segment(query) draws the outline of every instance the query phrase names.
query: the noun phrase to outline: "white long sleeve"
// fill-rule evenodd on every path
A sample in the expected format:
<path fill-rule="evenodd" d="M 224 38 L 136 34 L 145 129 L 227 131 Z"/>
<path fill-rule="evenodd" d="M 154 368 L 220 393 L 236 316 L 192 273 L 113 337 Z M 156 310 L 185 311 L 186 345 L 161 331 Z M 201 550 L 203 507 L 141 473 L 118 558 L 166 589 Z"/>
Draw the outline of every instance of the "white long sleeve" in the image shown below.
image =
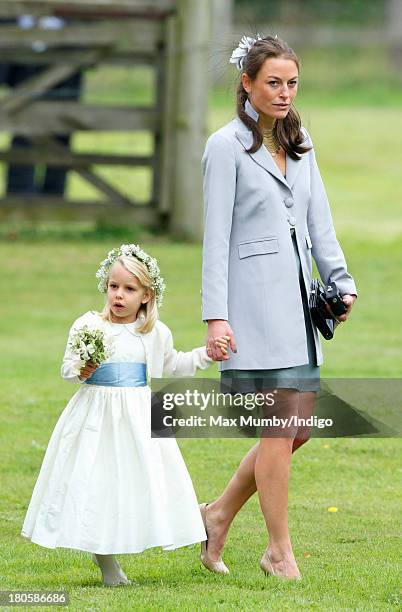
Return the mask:
<path fill-rule="evenodd" d="M 213 363 L 212 359 L 208 357 L 205 347 L 199 347 L 187 352 L 178 351 L 174 348 L 172 335 L 170 329 L 165 342 L 163 372 L 163 376 L 188 377 L 194 376 L 197 369 L 206 369 Z"/>
<path fill-rule="evenodd" d="M 79 317 L 73 324 L 70 328 L 66 347 L 64 355 L 61 366 L 61 377 L 69 382 L 78 384 L 82 384 L 86 381 L 80 380 L 80 379 L 76 372 L 77 356 L 73 353 L 69 347 L 70 339 L 71 341 L 72 336 L 83 323 L 83 318 L 85 315 L 83 317 Z"/>

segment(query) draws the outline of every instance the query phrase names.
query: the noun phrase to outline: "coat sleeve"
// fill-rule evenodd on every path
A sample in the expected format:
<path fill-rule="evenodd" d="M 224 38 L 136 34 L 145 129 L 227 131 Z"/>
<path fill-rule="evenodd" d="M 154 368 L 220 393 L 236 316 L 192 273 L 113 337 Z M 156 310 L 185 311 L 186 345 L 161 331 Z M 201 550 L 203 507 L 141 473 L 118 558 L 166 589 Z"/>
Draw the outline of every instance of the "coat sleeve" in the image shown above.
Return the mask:
<path fill-rule="evenodd" d="M 229 247 L 236 188 L 236 163 L 233 145 L 220 132 L 215 132 L 208 139 L 202 160 L 203 176 L 204 210 L 204 232 L 202 270 L 202 317 L 203 321 L 214 319 L 228 320 L 228 271 Z"/>
<path fill-rule="evenodd" d="M 312 254 L 323 283 L 335 282 L 341 294 L 357 294 L 356 286 L 352 276 L 348 273 L 345 258 L 336 236 L 328 199 L 318 166 L 313 148 L 309 152 L 311 199 L 308 210 L 307 220 L 309 232 L 312 244 Z M 312 146 L 311 140 L 308 136 L 310 146 Z"/>
<path fill-rule="evenodd" d="M 61 377 L 69 382 L 82 384 L 84 381 L 80 379 L 76 372 L 77 372 L 77 356 L 73 353 L 69 347 L 69 343 L 75 331 L 84 324 L 84 317 L 80 317 L 74 322 L 69 331 L 67 343 L 64 355 L 61 366 Z"/>
<path fill-rule="evenodd" d="M 187 352 L 177 351 L 173 345 L 173 339 L 171 331 L 167 328 L 164 344 L 164 353 L 163 376 L 170 377 L 187 377 L 194 376 L 197 369 L 207 369 L 213 362 L 213 360 L 207 356 L 206 349 L 205 347 L 199 347 Z"/>

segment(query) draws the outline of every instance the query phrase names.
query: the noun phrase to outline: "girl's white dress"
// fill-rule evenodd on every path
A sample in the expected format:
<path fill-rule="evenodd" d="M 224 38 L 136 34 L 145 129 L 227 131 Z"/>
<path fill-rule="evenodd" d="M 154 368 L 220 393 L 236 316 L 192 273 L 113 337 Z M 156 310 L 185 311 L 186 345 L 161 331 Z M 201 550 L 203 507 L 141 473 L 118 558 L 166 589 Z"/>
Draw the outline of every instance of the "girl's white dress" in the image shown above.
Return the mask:
<path fill-rule="evenodd" d="M 23 536 L 40 545 L 51 548 L 64 547 L 101 554 L 135 553 L 151 547 L 159 546 L 165 549 L 172 549 L 205 540 L 206 535 L 191 479 L 175 438 L 161 439 L 151 437 L 151 391 L 148 385 L 140 387 L 119 387 L 82 384 L 60 416 L 51 437 L 32 496 L 22 530 Z M 147 362 L 142 339 L 133 333 L 138 325 L 137 321 L 128 325 L 104 323 L 114 337 L 115 352 L 107 362 Z M 196 367 L 209 367 L 208 358 L 202 356 L 203 364 Z M 202 349 L 193 349 L 194 355 L 198 350 L 198 363 Z M 187 358 L 191 353 L 180 353 Z"/>

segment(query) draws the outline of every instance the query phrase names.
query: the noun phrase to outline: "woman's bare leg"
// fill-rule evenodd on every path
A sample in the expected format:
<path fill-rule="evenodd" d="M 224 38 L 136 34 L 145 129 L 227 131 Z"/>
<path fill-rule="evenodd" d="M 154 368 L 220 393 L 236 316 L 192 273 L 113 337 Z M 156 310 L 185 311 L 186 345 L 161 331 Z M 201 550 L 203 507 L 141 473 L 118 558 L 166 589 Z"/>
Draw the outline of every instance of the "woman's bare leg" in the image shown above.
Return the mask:
<path fill-rule="evenodd" d="M 246 454 L 220 497 L 206 507 L 208 535 L 208 552 L 211 560 L 218 561 L 221 555 L 229 528 L 238 511 L 257 490 L 255 475 L 256 460 L 259 452 L 260 442 L 257 442 Z M 299 416 L 306 418 L 313 414 L 316 395 L 313 391 L 299 394 Z M 309 431 L 299 429 L 293 441 L 292 448 L 292 453 L 302 446 L 309 438 Z"/>
<path fill-rule="evenodd" d="M 261 508 L 269 535 L 269 547 L 264 556 L 269 556 L 264 565 L 270 572 L 291 578 L 299 577 L 300 575 L 293 552 L 288 527 L 288 488 L 290 475 L 293 441 L 297 434 L 297 424 L 291 421 L 291 417 L 298 417 L 301 395 L 297 390 L 289 389 L 275 389 L 275 403 L 271 406 L 267 404 L 265 408 L 265 416 L 288 420 L 286 427 L 268 426 L 263 430 L 255 465 L 255 479 Z"/>
<path fill-rule="evenodd" d="M 256 491 L 256 486 L 254 473 L 259 444 L 254 445 L 243 458 L 234 474 L 220 497 L 206 506 L 206 524 L 208 535 L 208 554 L 212 561 L 218 561 L 221 556 L 221 552 L 223 548 L 229 528 L 235 516 L 240 509 L 246 502 Z"/>
<path fill-rule="evenodd" d="M 288 527 L 288 486 L 290 474 L 292 449 L 292 438 L 263 438 L 260 443 L 255 470 L 255 474 L 260 505 L 262 510 L 269 535 L 269 542 L 268 555 L 275 573 L 292 577 L 299 577 L 299 572 L 293 552 Z"/>
<path fill-rule="evenodd" d="M 300 394 L 300 399 L 298 411 L 299 418 L 307 419 L 313 415 L 315 406 L 316 396 L 316 392 L 304 392 Z M 301 446 L 309 440 L 311 435 L 311 427 L 307 426 L 300 426 L 297 431 L 296 436 L 293 441 L 292 452 L 293 453 Z"/>

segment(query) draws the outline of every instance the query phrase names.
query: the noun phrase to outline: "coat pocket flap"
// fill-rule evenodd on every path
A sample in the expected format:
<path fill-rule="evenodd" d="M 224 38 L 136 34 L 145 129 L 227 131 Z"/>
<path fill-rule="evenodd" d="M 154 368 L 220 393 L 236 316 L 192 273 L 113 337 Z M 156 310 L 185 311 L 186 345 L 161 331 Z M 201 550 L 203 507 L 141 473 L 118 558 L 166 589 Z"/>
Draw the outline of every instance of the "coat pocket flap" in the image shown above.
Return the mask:
<path fill-rule="evenodd" d="M 240 259 L 256 255 L 260 255 L 265 254 L 274 253 L 279 251 L 279 244 L 277 238 L 271 238 L 269 239 L 264 239 L 242 243 L 238 244 L 238 251 Z"/>
<path fill-rule="evenodd" d="M 311 239 L 309 234 L 306 234 L 306 240 L 307 248 L 311 249 L 312 248 L 312 244 Z"/>

